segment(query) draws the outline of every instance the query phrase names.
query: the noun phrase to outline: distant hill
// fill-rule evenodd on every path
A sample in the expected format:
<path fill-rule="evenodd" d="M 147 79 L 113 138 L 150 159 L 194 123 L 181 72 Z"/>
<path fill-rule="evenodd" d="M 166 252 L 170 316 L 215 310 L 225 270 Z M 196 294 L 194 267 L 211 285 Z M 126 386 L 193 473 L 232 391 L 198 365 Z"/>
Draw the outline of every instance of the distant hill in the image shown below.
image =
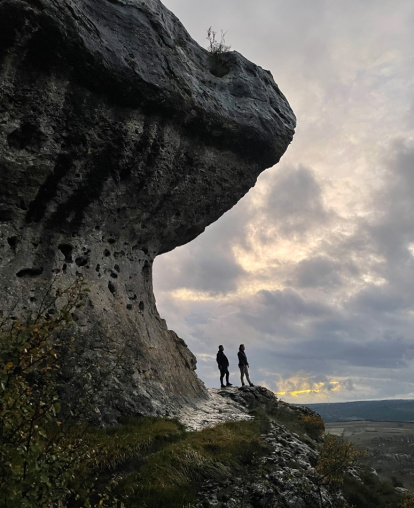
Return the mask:
<path fill-rule="evenodd" d="M 414 400 L 380 400 L 376 401 L 362 401 L 339 403 L 329 403 L 307 404 L 306 406 L 320 414 L 326 423 L 363 420 L 370 421 L 414 422 Z"/>

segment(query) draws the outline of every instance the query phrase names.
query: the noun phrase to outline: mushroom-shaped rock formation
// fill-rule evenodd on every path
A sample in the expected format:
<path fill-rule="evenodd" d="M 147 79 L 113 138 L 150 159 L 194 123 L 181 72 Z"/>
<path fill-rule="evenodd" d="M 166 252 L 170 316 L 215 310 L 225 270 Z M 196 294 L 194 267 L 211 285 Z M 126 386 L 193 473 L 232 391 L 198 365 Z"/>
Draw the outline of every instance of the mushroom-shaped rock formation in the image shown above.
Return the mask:
<path fill-rule="evenodd" d="M 55 276 L 55 284 L 65 286 L 81 274 L 89 289 L 89 305 L 75 312 L 73 326 L 77 344 L 82 345 L 66 374 L 68 382 L 85 370 L 91 371 L 95 390 L 94 407 L 103 420 L 112 420 L 120 414 L 160 414 L 175 406 L 206 395 L 205 387 L 195 374 L 196 358 L 158 315 L 152 288 L 152 264 L 155 256 L 192 240 L 238 201 L 254 185 L 260 172 L 278 162 L 293 138 L 295 117 L 271 75 L 235 52 L 213 55 L 194 42 L 176 17 L 157 0 L 2 0 L 0 7 L 0 251 L 2 308 L 15 311 L 33 312 Z"/>

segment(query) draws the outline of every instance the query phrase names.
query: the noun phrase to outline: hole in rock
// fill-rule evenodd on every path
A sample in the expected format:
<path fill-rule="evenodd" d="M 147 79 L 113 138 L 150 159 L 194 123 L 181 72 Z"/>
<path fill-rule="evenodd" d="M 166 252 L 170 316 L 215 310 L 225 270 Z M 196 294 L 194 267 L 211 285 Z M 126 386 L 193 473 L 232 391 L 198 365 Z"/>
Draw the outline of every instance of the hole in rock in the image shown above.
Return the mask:
<path fill-rule="evenodd" d="M 8 209 L 0 209 L 0 222 L 8 222 L 12 220 L 13 218 L 13 214 L 12 210 Z"/>
<path fill-rule="evenodd" d="M 115 285 L 111 282 L 113 281 L 109 281 L 108 284 L 108 288 L 113 295 L 115 295 L 116 291 Z"/>
<path fill-rule="evenodd" d="M 17 236 L 13 236 L 6 239 L 8 240 L 9 246 L 13 249 L 15 249 L 17 245 L 17 240 L 18 242 Z"/>
<path fill-rule="evenodd" d="M 81 256 L 75 259 L 75 261 L 76 265 L 80 267 L 83 266 L 87 265 L 88 261 L 88 258 L 85 256 Z"/>
<path fill-rule="evenodd" d="M 139 310 L 142 311 L 144 310 L 144 304 L 141 300 L 139 303 Z"/>
<path fill-rule="evenodd" d="M 72 263 L 72 258 L 71 253 L 72 255 L 73 246 L 69 244 L 59 244 L 58 247 L 59 249 L 65 257 L 65 262 L 68 263 Z"/>
<path fill-rule="evenodd" d="M 25 122 L 17 129 L 10 133 L 7 137 L 8 144 L 10 148 L 20 149 L 27 148 L 35 149 L 39 150 L 46 139 L 47 139 L 44 133 L 35 125 L 28 122 Z"/>
<path fill-rule="evenodd" d="M 145 279 L 148 279 L 150 274 L 150 264 L 147 259 L 145 261 L 142 268 L 142 273 Z"/>
<path fill-rule="evenodd" d="M 22 210 L 27 211 L 28 208 L 23 200 L 20 200 L 20 202 L 15 204 L 17 207 Z"/>
<path fill-rule="evenodd" d="M 29 268 L 23 269 L 16 273 L 16 277 L 22 278 L 35 277 L 41 275 L 43 272 L 43 267 L 39 267 L 41 268 Z"/>

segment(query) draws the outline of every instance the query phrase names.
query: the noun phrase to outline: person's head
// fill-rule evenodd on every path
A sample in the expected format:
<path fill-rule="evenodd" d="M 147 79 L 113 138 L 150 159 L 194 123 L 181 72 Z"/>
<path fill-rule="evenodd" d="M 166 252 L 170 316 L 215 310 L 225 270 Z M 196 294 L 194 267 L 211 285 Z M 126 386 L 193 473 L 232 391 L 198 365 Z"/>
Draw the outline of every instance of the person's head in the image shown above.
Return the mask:
<path fill-rule="evenodd" d="M 245 348 L 244 344 L 240 344 L 239 349 L 240 350 L 242 350 L 242 352 Z"/>
<path fill-rule="evenodd" d="M 223 345 L 219 345 L 219 349 L 218 347 L 219 351 L 224 351 L 224 346 Z"/>

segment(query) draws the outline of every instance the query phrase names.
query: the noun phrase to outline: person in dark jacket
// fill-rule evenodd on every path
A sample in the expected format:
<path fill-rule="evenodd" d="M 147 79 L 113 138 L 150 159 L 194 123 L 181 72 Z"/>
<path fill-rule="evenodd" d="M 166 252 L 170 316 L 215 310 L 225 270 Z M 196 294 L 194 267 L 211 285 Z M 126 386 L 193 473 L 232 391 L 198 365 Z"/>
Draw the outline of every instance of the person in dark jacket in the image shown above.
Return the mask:
<path fill-rule="evenodd" d="M 241 376 L 241 382 L 242 386 L 245 386 L 244 380 L 244 376 L 246 376 L 246 378 L 250 386 L 254 386 L 250 379 L 248 370 L 249 366 L 246 354 L 245 353 L 245 347 L 242 343 L 239 347 L 238 356 L 239 365 Z"/>
<path fill-rule="evenodd" d="M 221 388 L 225 388 L 227 386 L 232 386 L 232 385 L 229 381 L 229 372 L 228 368 L 229 366 L 229 362 L 225 354 L 224 353 L 224 347 L 220 344 L 219 349 L 216 358 L 220 372 L 220 378 Z M 226 376 L 226 384 L 225 386 L 223 382 L 224 376 Z"/>

